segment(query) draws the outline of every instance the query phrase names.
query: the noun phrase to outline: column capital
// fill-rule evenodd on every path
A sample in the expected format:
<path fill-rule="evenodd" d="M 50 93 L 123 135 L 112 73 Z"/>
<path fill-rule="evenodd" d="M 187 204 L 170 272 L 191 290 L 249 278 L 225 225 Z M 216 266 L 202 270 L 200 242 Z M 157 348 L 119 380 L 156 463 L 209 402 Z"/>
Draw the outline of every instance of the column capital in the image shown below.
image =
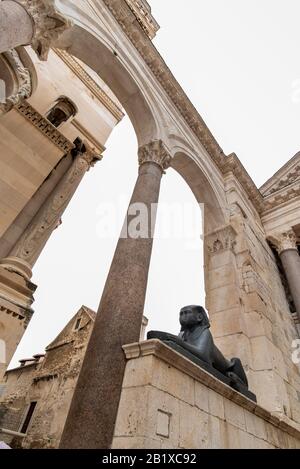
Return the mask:
<path fill-rule="evenodd" d="M 139 148 L 138 154 L 139 160 L 139 164 L 140 166 L 145 163 L 151 163 L 151 162 L 156 164 L 160 167 L 163 172 L 170 166 L 171 160 L 171 156 L 163 142 L 160 140 L 154 140 L 147 144 L 146 144 Z"/>
<path fill-rule="evenodd" d="M 79 154 L 77 158 L 81 158 L 87 165 L 87 170 L 88 172 L 91 167 L 94 167 L 97 162 L 102 160 L 103 159 L 103 155 L 99 155 L 96 150 L 97 149 L 89 147 L 86 142 L 84 142 L 85 150 L 86 151 L 80 154 Z"/>
<path fill-rule="evenodd" d="M 225 250 L 229 250 L 233 251 L 234 247 L 236 243 L 236 238 L 237 234 L 235 230 L 232 225 L 225 225 L 214 231 L 210 233 L 207 233 L 204 237 L 205 241 L 205 245 L 207 249 L 210 254 L 214 254 Z"/>
<path fill-rule="evenodd" d="M 270 236 L 270 241 L 274 244 L 279 254 L 279 255 L 283 252 L 289 250 L 297 250 L 297 237 L 293 230 L 291 229 L 284 232 L 276 234 L 271 237 Z"/>
<path fill-rule="evenodd" d="M 56 40 L 64 31 L 70 28 L 73 24 L 71 20 L 67 18 L 56 9 L 55 0 L 13 0 L 23 6 L 32 19 L 34 29 L 33 30 L 33 36 L 31 45 L 41 60 L 47 60 L 48 55 L 52 42 Z"/>
<path fill-rule="evenodd" d="M 6 96 L 5 102 L 0 102 L 0 116 L 8 112 L 15 106 L 24 100 L 31 96 L 32 90 L 32 80 L 31 75 L 29 70 L 23 63 L 16 49 L 12 49 L 5 52 L 1 55 L 6 59 L 8 69 L 7 71 L 14 74 L 15 78 L 16 85 L 13 92 L 10 96 Z"/>

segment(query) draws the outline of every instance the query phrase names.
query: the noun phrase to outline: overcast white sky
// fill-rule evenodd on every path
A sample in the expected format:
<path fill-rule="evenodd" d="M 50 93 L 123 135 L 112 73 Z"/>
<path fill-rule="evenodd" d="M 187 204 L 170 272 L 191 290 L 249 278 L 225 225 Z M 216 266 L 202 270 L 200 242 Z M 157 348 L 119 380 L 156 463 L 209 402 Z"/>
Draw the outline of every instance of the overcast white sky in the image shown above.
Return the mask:
<path fill-rule="evenodd" d="M 258 187 L 300 149 L 300 63 L 299 56 L 300 30 L 299 26 L 300 0 L 150 0 L 153 14 L 161 26 L 154 43 L 179 82 L 208 125 L 227 155 L 235 151 Z M 129 121 L 127 117 L 114 131 L 107 145 L 104 160 L 87 174 L 64 216 L 62 226 L 55 231 L 35 267 L 33 280 L 38 286 L 34 306 L 35 314 L 12 362 L 15 367 L 19 359 L 43 351 L 83 303 L 96 311 L 121 227 L 122 217 L 115 223 L 114 236 L 104 239 L 100 237 L 99 229 L 103 204 L 110 203 L 117 207 L 128 203 L 137 175 L 137 147 L 135 135 Z M 150 321 L 150 328 L 176 332 L 178 328 L 178 309 L 185 304 L 204 303 L 202 246 L 200 241 L 192 248 L 186 239 L 155 240 L 145 311 Z M 199 210 L 189 189 L 173 170 L 169 170 L 163 180 L 160 200 L 163 205 L 176 203 L 191 204 Z M 164 217 L 158 213 L 158 234 Z"/>

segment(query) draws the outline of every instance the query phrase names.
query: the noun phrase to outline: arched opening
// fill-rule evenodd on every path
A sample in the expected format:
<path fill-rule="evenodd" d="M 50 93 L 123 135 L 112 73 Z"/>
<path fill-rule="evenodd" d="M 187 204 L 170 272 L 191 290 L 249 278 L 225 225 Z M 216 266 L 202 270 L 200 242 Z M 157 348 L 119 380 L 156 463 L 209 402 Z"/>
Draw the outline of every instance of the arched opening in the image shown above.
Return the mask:
<path fill-rule="evenodd" d="M 74 117 L 77 113 L 77 108 L 75 104 L 68 98 L 64 96 L 60 96 L 56 101 L 47 113 L 46 118 L 57 128 L 61 127 L 62 124 L 65 123 Z"/>
<path fill-rule="evenodd" d="M 169 168 L 162 182 L 158 207 L 155 236 L 150 267 L 146 300 L 144 314 L 149 319 L 148 330 L 157 330 L 166 331 L 177 335 L 180 329 L 179 320 L 179 311 L 184 305 L 197 304 L 205 306 L 205 295 L 203 269 L 203 242 L 201 238 L 202 228 L 202 221 L 201 206 L 197 202 L 191 190 L 175 169 Z"/>
<path fill-rule="evenodd" d="M 110 49 L 108 42 L 101 39 L 88 32 L 88 30 L 76 25 L 60 39 L 59 47 L 68 51 L 68 53 L 79 59 L 95 71 L 113 92 L 124 108 L 130 119 L 135 131 L 139 146 L 158 138 L 158 130 L 154 115 L 152 111 L 149 103 L 137 82 L 137 79 L 132 77 L 130 71 L 126 68 L 126 64 L 118 54 L 117 50 Z"/>

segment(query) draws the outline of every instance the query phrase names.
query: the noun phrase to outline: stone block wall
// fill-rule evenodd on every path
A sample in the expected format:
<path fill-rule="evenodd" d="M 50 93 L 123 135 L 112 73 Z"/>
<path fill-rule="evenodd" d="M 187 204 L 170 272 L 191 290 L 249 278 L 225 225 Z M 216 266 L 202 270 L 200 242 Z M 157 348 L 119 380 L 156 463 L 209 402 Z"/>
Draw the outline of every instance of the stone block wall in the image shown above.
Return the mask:
<path fill-rule="evenodd" d="M 251 401 L 206 372 L 159 341 L 152 340 L 136 344 L 126 345 L 124 349 L 128 360 L 124 380 L 112 448 L 117 449 L 131 448 L 160 449 L 203 449 L 217 448 L 232 449 L 245 448 L 249 449 L 300 448 L 300 426 L 284 416 L 280 417 Z"/>
<path fill-rule="evenodd" d="M 228 175 L 225 181 L 225 188 L 228 204 L 229 224 L 211 233 L 206 234 L 204 243 L 205 253 L 206 306 L 210 316 L 212 332 L 217 345 L 228 358 L 236 356 L 241 358 L 252 389 L 256 394 L 260 405 L 272 412 L 276 412 L 279 416 L 284 415 L 300 424 L 300 367 L 292 362 L 293 341 L 298 338 L 298 332 L 292 316 L 274 256 L 266 240 L 266 235 L 259 216 L 249 202 L 242 187 L 233 175 Z"/>

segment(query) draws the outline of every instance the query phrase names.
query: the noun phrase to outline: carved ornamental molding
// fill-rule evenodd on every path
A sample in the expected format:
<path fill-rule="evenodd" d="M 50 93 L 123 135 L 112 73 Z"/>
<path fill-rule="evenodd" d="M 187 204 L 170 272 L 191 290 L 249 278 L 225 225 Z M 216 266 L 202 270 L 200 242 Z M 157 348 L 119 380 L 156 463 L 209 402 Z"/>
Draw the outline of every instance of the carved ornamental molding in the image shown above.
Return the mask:
<path fill-rule="evenodd" d="M 22 101 L 27 98 L 31 96 L 32 92 L 32 81 L 30 71 L 24 65 L 17 51 L 13 49 L 2 54 L 2 56 L 15 77 L 15 89 L 12 95 L 8 96 L 5 103 L 1 104 L 0 102 L 0 116 L 10 111 L 14 106 Z"/>
<path fill-rule="evenodd" d="M 41 61 L 42 60 L 47 60 L 48 54 L 52 43 L 59 38 L 59 36 L 73 25 L 72 21 L 66 18 L 56 9 L 55 0 L 17 0 L 26 10 L 33 20 L 34 28 L 33 40 L 31 44 Z"/>
<path fill-rule="evenodd" d="M 233 250 L 236 243 L 236 238 L 237 234 L 235 230 L 231 225 L 227 225 L 211 233 L 207 234 L 204 238 L 205 246 L 207 250 L 210 254 L 213 254 L 227 250 Z"/>
<path fill-rule="evenodd" d="M 286 203 L 289 203 L 300 196 L 300 152 L 299 152 L 292 158 L 260 188 L 260 190 L 264 198 L 264 210 L 269 211 Z"/>
<path fill-rule="evenodd" d="M 276 248 L 279 254 L 287 250 L 297 250 L 297 237 L 294 231 L 291 228 L 291 230 L 271 236 L 269 238 L 272 243 Z"/>
<path fill-rule="evenodd" d="M 139 165 L 141 166 L 142 164 L 151 162 L 159 165 L 163 172 L 170 166 L 171 161 L 171 157 L 169 153 L 161 140 L 156 140 L 158 141 L 153 141 L 139 148 L 138 154 L 139 158 Z"/>
<path fill-rule="evenodd" d="M 139 23 L 146 34 L 152 40 L 155 36 L 160 27 L 151 13 L 151 8 L 146 0 L 125 0 L 131 10 L 135 15 Z"/>
<path fill-rule="evenodd" d="M 251 201 L 257 209 L 260 214 L 264 208 L 264 202 L 263 197 L 259 190 L 245 169 L 235 153 L 233 153 L 226 157 L 222 166 L 222 171 L 224 175 L 232 172 L 248 195 Z"/>
<path fill-rule="evenodd" d="M 269 189 L 264 195 L 267 196 L 275 193 L 286 187 L 291 185 L 295 182 L 300 180 L 300 164 L 298 164 L 287 174 Z"/>
<path fill-rule="evenodd" d="M 273 193 L 265 198 L 264 199 L 264 209 L 266 212 L 286 203 L 290 203 L 294 199 L 300 196 L 300 182 L 295 181 L 291 186 L 285 187 L 277 192 Z"/>
<path fill-rule="evenodd" d="M 112 114 L 120 122 L 124 116 L 123 112 L 107 94 L 95 81 L 78 62 L 76 59 L 65 51 L 58 49 L 54 49 L 54 51 L 64 62 L 72 71 L 85 85 L 96 97 Z"/>
<path fill-rule="evenodd" d="M 43 116 L 34 108 L 26 101 L 23 102 L 15 106 L 15 109 L 25 118 L 29 121 L 54 144 L 65 154 L 74 148 L 74 144 L 70 141 L 55 127 Z"/>

